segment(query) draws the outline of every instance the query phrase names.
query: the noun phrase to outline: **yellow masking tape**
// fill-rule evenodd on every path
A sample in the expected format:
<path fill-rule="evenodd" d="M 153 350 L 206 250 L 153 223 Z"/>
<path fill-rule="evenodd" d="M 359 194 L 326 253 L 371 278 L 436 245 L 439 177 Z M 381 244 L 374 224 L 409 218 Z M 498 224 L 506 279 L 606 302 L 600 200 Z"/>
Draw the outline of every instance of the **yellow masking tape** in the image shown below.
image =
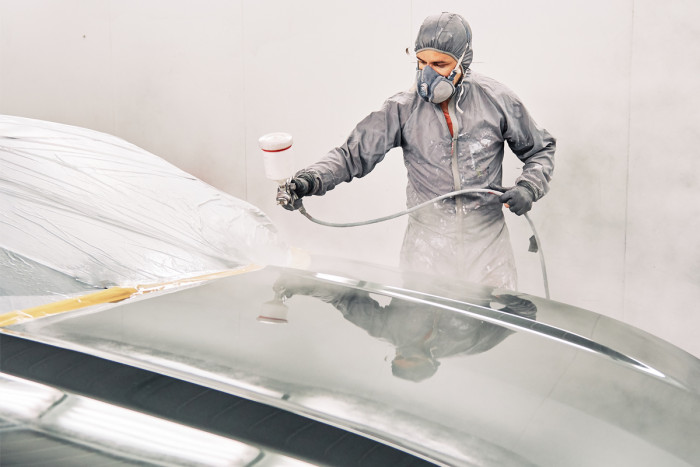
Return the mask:
<path fill-rule="evenodd" d="M 37 318 L 82 308 L 103 303 L 112 303 L 120 301 L 130 297 L 139 290 L 132 288 L 113 287 L 108 289 L 78 297 L 63 300 L 22 310 L 7 313 L 0 316 L 0 327 L 8 326 Z"/>
<path fill-rule="evenodd" d="M 244 273 L 261 269 L 263 266 L 253 265 L 248 265 L 243 267 L 194 277 L 147 285 L 140 285 L 135 288 L 129 287 L 114 287 L 85 295 L 46 304 L 22 310 L 14 311 L 0 315 L 0 328 L 47 316 L 105 303 L 115 303 L 131 297 L 136 294 L 143 294 L 210 280 Z"/>

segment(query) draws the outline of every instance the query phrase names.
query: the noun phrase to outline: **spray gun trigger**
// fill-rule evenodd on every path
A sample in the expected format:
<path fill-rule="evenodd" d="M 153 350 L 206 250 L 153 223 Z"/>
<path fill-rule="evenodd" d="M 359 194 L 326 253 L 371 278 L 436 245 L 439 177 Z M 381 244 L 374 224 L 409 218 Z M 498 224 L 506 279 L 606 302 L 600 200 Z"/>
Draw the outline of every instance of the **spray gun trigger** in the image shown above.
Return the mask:
<path fill-rule="evenodd" d="M 277 204 L 284 207 L 292 204 L 292 199 L 294 195 L 293 187 L 293 183 L 290 178 L 283 184 L 279 185 L 276 198 Z"/>
<path fill-rule="evenodd" d="M 301 205 L 301 201 L 296 192 L 296 185 L 293 178 L 289 178 L 284 184 L 279 186 L 276 198 L 277 204 L 282 206 L 285 209 L 292 211 L 298 209 Z"/>

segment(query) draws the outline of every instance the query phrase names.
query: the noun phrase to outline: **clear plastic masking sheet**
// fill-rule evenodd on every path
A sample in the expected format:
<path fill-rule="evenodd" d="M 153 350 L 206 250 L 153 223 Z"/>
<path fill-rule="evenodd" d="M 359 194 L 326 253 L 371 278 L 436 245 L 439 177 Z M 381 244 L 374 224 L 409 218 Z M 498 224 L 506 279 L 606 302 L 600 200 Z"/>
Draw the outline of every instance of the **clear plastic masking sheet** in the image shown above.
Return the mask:
<path fill-rule="evenodd" d="M 2 115 L 0 119 L 0 313 L 42 300 L 32 297 L 74 294 L 101 288 L 171 281 L 249 266 L 270 264 L 285 265 L 291 260 L 290 250 L 265 214 L 252 205 L 213 187 L 156 156 L 117 137 L 83 128 L 38 120 Z"/>

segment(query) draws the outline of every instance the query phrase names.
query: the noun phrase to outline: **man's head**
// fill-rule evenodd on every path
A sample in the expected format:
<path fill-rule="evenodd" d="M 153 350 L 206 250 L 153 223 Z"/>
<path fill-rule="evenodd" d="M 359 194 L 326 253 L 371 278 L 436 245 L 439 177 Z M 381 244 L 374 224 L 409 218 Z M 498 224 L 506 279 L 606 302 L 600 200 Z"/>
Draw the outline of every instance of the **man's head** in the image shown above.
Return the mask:
<path fill-rule="evenodd" d="M 419 70 L 423 70 L 427 66 L 432 67 L 441 76 L 448 77 L 457 64 L 457 60 L 450 55 L 431 49 L 424 49 L 417 53 L 416 56 Z M 462 75 L 461 71 L 460 70 L 454 75 L 453 83 L 456 84 L 458 82 Z"/>
<path fill-rule="evenodd" d="M 428 378 L 434 375 L 439 367 L 440 363 L 431 356 L 423 349 L 419 347 L 407 348 L 398 349 L 395 357 L 392 361 L 392 374 L 396 377 L 410 381 L 419 382 Z"/>
<path fill-rule="evenodd" d="M 471 45 L 472 39 L 472 34 L 470 26 L 463 17 L 457 14 L 444 12 L 440 14 L 430 16 L 425 19 L 418 33 L 415 44 L 415 50 L 419 66 L 422 70 L 421 61 L 423 61 L 423 67 L 427 64 L 434 68 L 436 72 L 447 77 L 457 63 L 461 58 L 461 73 L 465 73 L 472 61 L 473 54 Z M 444 75 L 440 69 L 430 64 L 431 60 L 436 61 L 440 60 L 445 61 L 448 56 L 451 60 L 452 67 Z"/>

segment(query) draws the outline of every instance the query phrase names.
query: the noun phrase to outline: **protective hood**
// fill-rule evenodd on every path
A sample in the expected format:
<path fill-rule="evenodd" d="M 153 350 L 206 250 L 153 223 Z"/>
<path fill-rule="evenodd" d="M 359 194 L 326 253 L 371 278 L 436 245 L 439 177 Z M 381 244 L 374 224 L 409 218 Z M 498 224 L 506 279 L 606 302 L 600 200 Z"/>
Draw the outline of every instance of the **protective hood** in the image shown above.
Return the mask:
<path fill-rule="evenodd" d="M 443 13 L 427 17 L 422 24 L 419 31 L 416 39 L 415 48 L 416 53 L 426 49 L 441 52 L 449 55 L 458 61 L 464 52 L 461 65 L 464 74 L 472 62 L 473 53 L 472 48 L 472 34 L 470 26 L 464 18 L 458 14 L 443 12 Z"/>

